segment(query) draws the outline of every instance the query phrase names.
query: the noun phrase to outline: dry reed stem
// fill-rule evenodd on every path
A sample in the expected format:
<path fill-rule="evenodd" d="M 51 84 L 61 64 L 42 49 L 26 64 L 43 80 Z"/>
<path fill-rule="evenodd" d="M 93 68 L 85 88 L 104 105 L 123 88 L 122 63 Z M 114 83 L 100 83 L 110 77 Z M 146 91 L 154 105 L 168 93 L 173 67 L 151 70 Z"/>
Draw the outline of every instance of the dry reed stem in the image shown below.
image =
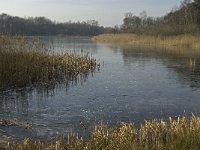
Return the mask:
<path fill-rule="evenodd" d="M 96 68 L 96 60 L 88 56 L 88 54 L 62 53 L 62 54 L 51 52 L 46 51 L 40 42 L 36 39 L 28 40 L 23 37 L 14 37 L 2 35 L 0 37 L 0 89 L 14 87 L 22 87 L 36 83 L 40 83 L 45 85 L 60 80 L 64 81 L 71 80 L 81 74 L 86 74 L 92 71 Z"/>
<path fill-rule="evenodd" d="M 84 141 L 81 139 L 70 133 L 67 139 L 60 137 L 56 138 L 54 141 L 44 142 L 27 139 L 21 142 L 9 142 L 9 150 L 36 150 L 34 149 L 49 150 L 196 150 L 200 149 L 200 118 L 193 115 L 190 117 L 179 117 L 176 119 L 168 118 L 170 119 L 166 121 L 162 120 L 154 120 L 146 121 L 139 127 L 137 127 L 133 124 L 126 124 L 124 123 L 118 126 L 113 127 L 106 125 L 102 125 L 96 126 L 94 130 L 91 134 L 91 139 Z"/>

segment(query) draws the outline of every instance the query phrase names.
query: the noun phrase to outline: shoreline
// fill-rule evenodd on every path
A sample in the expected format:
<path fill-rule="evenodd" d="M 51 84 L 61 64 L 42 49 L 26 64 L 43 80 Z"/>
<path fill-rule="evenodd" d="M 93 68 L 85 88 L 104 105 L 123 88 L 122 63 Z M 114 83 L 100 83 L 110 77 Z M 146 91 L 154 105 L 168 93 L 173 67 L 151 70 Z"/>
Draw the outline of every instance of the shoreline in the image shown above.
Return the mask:
<path fill-rule="evenodd" d="M 200 145 L 199 138 L 200 140 L 200 117 L 196 117 L 193 113 L 191 116 L 180 116 L 176 118 L 169 118 L 167 121 L 160 119 L 147 120 L 138 127 L 132 123 L 122 123 L 118 125 L 114 126 L 104 125 L 97 125 L 91 132 L 91 137 L 87 140 L 85 140 L 81 137 L 75 134 L 71 133 L 65 139 L 61 134 L 49 141 L 45 141 L 35 140 L 28 138 L 21 141 L 11 137 L 0 137 L 0 148 L 14 150 L 24 150 L 28 149 L 30 150 L 41 149 L 41 150 L 45 149 L 60 150 L 58 149 L 81 150 L 108 149 L 129 150 L 133 149 L 138 150 L 144 149 L 145 150 L 163 150 L 186 149 L 199 149 Z"/>
<path fill-rule="evenodd" d="M 200 47 L 200 36 L 196 35 L 191 35 L 187 34 L 185 35 L 167 36 L 157 36 L 141 35 L 131 34 L 122 33 L 118 34 L 103 34 L 96 36 L 92 38 L 93 41 L 105 43 L 109 43 L 126 44 L 130 46 L 151 47 L 164 48 L 180 48 L 195 49 L 199 49 Z"/>

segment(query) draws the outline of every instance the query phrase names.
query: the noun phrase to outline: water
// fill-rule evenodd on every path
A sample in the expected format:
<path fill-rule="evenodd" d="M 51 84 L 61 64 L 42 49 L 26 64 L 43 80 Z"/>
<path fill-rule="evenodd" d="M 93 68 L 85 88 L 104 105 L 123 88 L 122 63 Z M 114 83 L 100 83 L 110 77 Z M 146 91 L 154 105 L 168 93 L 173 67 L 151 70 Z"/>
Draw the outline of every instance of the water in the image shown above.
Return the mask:
<path fill-rule="evenodd" d="M 170 116 L 176 116 L 184 114 L 189 114 L 192 112 L 196 114 L 200 114 L 200 53 L 191 50 L 181 51 L 158 50 L 151 48 L 147 48 L 143 49 L 134 47 L 120 46 L 116 46 L 92 42 L 89 38 L 46 37 L 41 39 L 46 43 L 46 47 L 50 47 L 56 51 L 72 51 L 79 52 L 81 51 L 88 52 L 101 63 L 101 68 L 93 74 L 88 75 L 85 79 L 67 84 L 63 83 L 47 89 L 41 88 L 33 88 L 19 89 L 4 91 L 0 93 L 0 119 L 7 118 L 11 119 L 16 118 L 22 121 L 26 121 L 31 123 L 33 127 L 27 128 L 13 126 L 9 127 L 5 126 L 0 126 L 0 135 L 11 135 L 20 138 L 28 137 L 45 138 L 49 138 L 58 134 L 64 134 L 68 132 L 73 132 L 78 133 L 84 136 L 88 134 L 88 130 L 96 124 L 103 123 L 115 124 L 122 122 L 129 122 L 142 123 L 144 119 L 161 118 L 167 118 Z"/>

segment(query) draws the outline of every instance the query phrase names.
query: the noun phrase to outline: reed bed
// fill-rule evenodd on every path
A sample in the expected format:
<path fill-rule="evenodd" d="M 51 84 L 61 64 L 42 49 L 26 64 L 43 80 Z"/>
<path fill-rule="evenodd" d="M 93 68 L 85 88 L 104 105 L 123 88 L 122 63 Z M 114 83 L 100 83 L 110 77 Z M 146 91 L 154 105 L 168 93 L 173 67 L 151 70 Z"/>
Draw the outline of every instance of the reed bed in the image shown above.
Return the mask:
<path fill-rule="evenodd" d="M 93 37 L 93 40 L 101 42 L 108 42 L 119 43 L 123 43 L 138 46 L 154 46 L 162 48 L 165 47 L 165 48 L 169 47 L 170 48 L 175 47 L 184 48 L 199 49 L 200 47 L 200 36 L 198 35 L 186 35 L 168 36 L 153 36 L 145 35 L 127 34 L 103 34 L 95 37 Z"/>
<path fill-rule="evenodd" d="M 0 38 L 0 89 L 8 88 L 13 87 L 22 87 L 36 83 L 40 83 L 44 85 L 47 85 L 51 83 L 56 82 L 60 80 L 62 81 L 71 80 L 79 75 L 88 73 L 92 71 L 96 68 L 96 60 L 92 58 L 87 54 L 79 53 L 81 54 L 71 53 L 56 53 L 48 51 L 38 39 L 27 40 L 26 38 L 22 37 L 16 37 L 1 35 Z"/>
<path fill-rule="evenodd" d="M 176 119 L 169 118 L 169 120 L 154 120 L 146 121 L 138 127 L 133 124 L 126 124 L 124 123 L 118 126 L 113 127 L 106 125 L 100 125 L 95 127 L 94 131 L 92 131 L 91 136 L 89 140 L 85 141 L 83 139 L 72 134 L 69 134 L 67 138 L 63 138 L 59 136 L 52 141 L 39 141 L 28 139 L 18 142 L 15 140 L 11 142 L 9 140 L 5 146 L 5 139 L 4 142 L 4 148 L 12 150 L 33 150 L 37 149 L 44 150 L 200 150 L 200 118 L 193 115 L 190 117 L 185 116 L 176 118 Z"/>

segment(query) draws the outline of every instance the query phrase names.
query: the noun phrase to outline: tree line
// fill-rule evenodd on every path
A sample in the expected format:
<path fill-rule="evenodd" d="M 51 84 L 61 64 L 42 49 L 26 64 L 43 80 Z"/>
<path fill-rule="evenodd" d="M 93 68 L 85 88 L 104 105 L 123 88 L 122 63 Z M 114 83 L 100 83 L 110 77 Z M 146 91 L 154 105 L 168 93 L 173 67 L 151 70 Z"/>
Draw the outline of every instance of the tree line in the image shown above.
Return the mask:
<path fill-rule="evenodd" d="M 44 36 L 49 35 L 63 35 L 84 36 L 92 36 L 100 34 L 104 32 L 104 27 L 100 26 L 99 25 L 98 21 L 94 20 L 89 20 L 85 22 L 73 22 L 69 21 L 64 23 L 59 23 L 55 21 L 53 21 L 45 17 L 36 17 L 22 18 L 13 16 L 6 14 L 0 14 L 0 32 L 1 34 L 20 35 Z"/>
<path fill-rule="evenodd" d="M 180 6 L 174 9 L 163 17 L 149 17 L 145 11 L 141 12 L 139 16 L 134 15 L 130 12 L 126 13 L 123 20 L 123 24 L 120 26 L 117 25 L 113 27 L 107 27 L 99 26 L 98 21 L 94 20 L 89 20 L 85 22 L 73 22 L 69 21 L 64 23 L 60 23 L 51 20 L 45 17 L 33 17 L 23 18 L 7 15 L 9 14 L 0 14 L 0 34 L 21 35 L 33 35 L 31 36 L 40 35 L 70 35 L 77 36 L 75 35 L 86 36 L 93 36 L 104 33 L 118 33 L 122 32 L 129 33 L 141 34 L 166 35 L 192 34 L 200 34 L 200 0 L 183 0 Z"/>
<path fill-rule="evenodd" d="M 119 27 L 117 26 L 116 25 L 112 32 L 123 32 L 140 34 L 144 34 L 165 35 L 170 35 L 189 34 L 200 33 L 200 0 L 193 0 L 195 1 L 189 0 L 186 0 L 182 1 L 180 6 L 174 9 L 169 13 L 162 17 L 150 17 L 146 15 L 148 14 L 144 11 L 138 16 L 134 15 L 130 12 L 125 14 L 125 16 L 123 20 L 123 25 Z"/>

